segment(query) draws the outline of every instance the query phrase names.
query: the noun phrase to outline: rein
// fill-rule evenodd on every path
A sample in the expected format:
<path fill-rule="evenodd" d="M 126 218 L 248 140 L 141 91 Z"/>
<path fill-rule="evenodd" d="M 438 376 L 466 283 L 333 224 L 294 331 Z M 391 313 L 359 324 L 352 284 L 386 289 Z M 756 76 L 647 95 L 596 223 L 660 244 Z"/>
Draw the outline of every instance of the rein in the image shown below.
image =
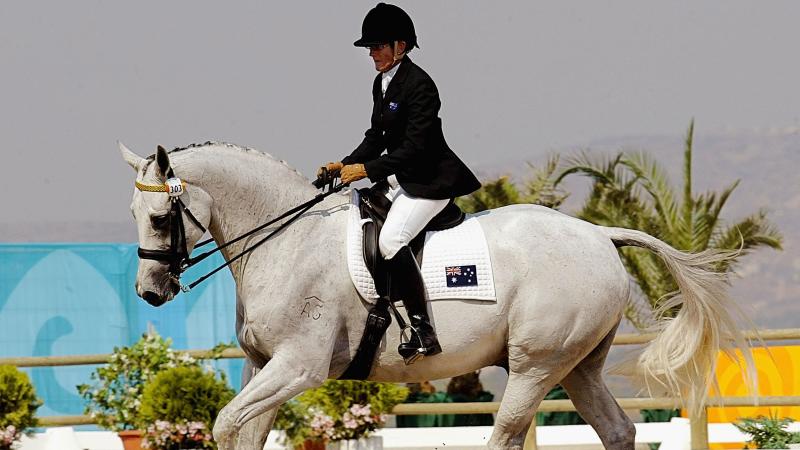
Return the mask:
<path fill-rule="evenodd" d="M 290 225 L 307 211 L 330 195 L 342 189 L 349 184 L 340 183 L 335 184 L 334 179 L 325 174 L 312 183 L 316 188 L 323 189 L 327 185 L 329 191 L 320 193 L 310 200 L 292 208 L 279 216 L 254 228 L 253 229 L 193 258 L 188 254 L 182 212 L 186 214 L 190 219 L 204 234 L 207 230 L 196 218 L 180 198 L 185 192 L 186 183 L 176 177 L 170 168 L 167 181 L 162 185 L 146 185 L 139 182 L 135 183 L 137 189 L 143 192 L 165 192 L 170 196 L 171 206 L 169 215 L 170 233 L 170 248 L 166 250 L 150 250 L 139 247 L 138 256 L 142 259 L 149 259 L 168 263 L 170 272 L 179 284 L 181 291 L 187 292 L 213 275 L 263 244 Z M 291 217 L 259 241 L 243 250 L 238 254 L 188 285 L 180 284 L 180 276 L 186 270 L 215 253 L 247 237 L 252 235 L 277 222 L 290 216 Z M 197 244 L 194 248 L 200 248 L 215 240 L 211 238 Z"/>

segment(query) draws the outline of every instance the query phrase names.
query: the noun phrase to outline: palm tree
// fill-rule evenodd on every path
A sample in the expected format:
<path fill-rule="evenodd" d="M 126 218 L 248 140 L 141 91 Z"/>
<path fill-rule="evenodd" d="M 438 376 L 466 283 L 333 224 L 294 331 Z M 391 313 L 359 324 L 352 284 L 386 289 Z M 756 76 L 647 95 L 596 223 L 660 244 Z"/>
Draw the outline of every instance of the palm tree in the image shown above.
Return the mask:
<path fill-rule="evenodd" d="M 481 189 L 467 196 L 457 198 L 456 202 L 461 209 L 468 213 L 472 213 L 514 204 L 528 203 L 546 206 L 557 210 L 569 194 L 555 186 L 555 174 L 559 164 L 559 155 L 549 157 L 545 167 L 539 168 L 527 162 L 533 176 L 525 184 L 523 193 L 506 175 L 493 180 L 483 182 Z"/>
<path fill-rule="evenodd" d="M 573 159 L 568 167 L 555 179 L 555 187 L 569 174 L 580 174 L 590 177 L 593 182 L 592 189 L 577 217 L 599 225 L 630 228 L 644 231 L 683 251 L 698 252 L 708 249 L 737 251 L 735 256 L 720 263 L 716 269 L 727 273 L 737 261 L 754 249 L 763 246 L 781 250 L 782 236 L 767 218 L 767 212 L 762 209 L 733 224 L 726 224 L 719 215 L 738 183 L 738 179 L 720 193 L 710 192 L 694 195 L 692 187 L 692 160 L 694 121 L 691 121 L 685 140 L 683 166 L 683 183 L 680 194 L 673 190 L 663 167 L 645 153 L 619 153 L 612 158 L 603 160 L 591 157 L 585 153 Z M 668 294 L 677 290 L 677 285 L 660 259 L 652 253 L 642 249 L 626 247 L 621 249 L 623 262 L 647 301 L 647 307 L 632 302 L 626 310 L 626 316 L 637 328 L 645 328 L 651 323 L 652 312 Z"/>

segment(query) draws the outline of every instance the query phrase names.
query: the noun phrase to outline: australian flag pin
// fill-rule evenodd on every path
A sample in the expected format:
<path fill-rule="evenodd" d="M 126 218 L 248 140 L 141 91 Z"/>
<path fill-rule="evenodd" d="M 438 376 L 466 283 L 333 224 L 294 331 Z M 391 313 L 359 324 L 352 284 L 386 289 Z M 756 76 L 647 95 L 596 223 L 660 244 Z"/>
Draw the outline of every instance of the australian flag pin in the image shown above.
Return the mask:
<path fill-rule="evenodd" d="M 389 102 L 388 109 L 393 112 L 398 110 L 397 109 L 399 108 L 399 104 L 396 102 Z"/>
<path fill-rule="evenodd" d="M 476 265 L 466 265 L 462 266 L 449 266 L 445 267 L 447 287 L 474 286 L 478 284 L 476 269 Z"/>

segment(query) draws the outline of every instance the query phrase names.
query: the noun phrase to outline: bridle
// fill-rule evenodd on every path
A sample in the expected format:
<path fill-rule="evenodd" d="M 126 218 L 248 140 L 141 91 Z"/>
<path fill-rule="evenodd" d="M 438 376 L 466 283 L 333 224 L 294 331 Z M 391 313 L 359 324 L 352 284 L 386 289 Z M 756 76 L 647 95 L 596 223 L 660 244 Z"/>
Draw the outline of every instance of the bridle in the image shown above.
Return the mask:
<path fill-rule="evenodd" d="M 169 267 L 169 272 L 176 280 L 190 266 L 190 262 L 182 213 L 186 214 L 190 219 L 204 234 L 207 230 L 191 212 L 180 197 L 185 193 L 185 183 L 171 173 L 171 177 L 162 185 L 148 185 L 135 181 L 135 187 L 142 192 L 166 192 L 170 199 L 170 210 L 168 215 L 170 238 L 170 247 L 166 250 L 155 250 L 139 247 L 137 252 L 140 259 L 147 259 L 167 263 Z M 212 240 L 201 242 L 198 247 L 205 245 Z"/>
<path fill-rule="evenodd" d="M 175 176 L 174 171 L 170 168 L 167 174 L 167 181 L 160 185 L 149 185 L 136 181 L 135 185 L 138 190 L 144 192 L 164 192 L 169 196 L 171 205 L 168 216 L 170 237 L 170 247 L 166 250 L 152 250 L 139 247 L 137 252 L 140 259 L 148 259 L 168 264 L 171 277 L 179 284 L 182 291 L 187 292 L 216 273 L 261 245 L 287 227 L 311 208 L 332 194 L 348 185 L 343 183 L 335 184 L 335 179 L 326 171 L 312 184 L 320 190 L 328 186 L 328 191 L 320 193 L 310 200 L 287 211 L 275 218 L 237 237 L 193 258 L 188 254 L 183 213 L 205 234 L 207 230 L 191 212 L 180 197 L 185 194 L 186 183 Z M 219 266 L 188 285 L 180 285 L 180 277 L 184 271 L 217 252 L 289 216 L 292 216 L 262 239 L 248 247 Z M 211 238 L 197 244 L 194 248 L 200 248 L 215 240 Z"/>

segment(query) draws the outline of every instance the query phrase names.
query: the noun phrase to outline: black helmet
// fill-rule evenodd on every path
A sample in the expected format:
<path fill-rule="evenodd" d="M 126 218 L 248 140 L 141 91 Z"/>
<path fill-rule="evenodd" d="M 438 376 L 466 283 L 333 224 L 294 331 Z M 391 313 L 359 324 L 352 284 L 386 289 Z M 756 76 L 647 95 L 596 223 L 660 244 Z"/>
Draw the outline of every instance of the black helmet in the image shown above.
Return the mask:
<path fill-rule="evenodd" d="M 369 11 L 364 19 L 362 26 L 362 34 L 361 38 L 354 42 L 354 46 L 364 47 L 397 41 L 405 41 L 409 50 L 414 47 L 418 47 L 414 26 L 412 20 L 404 10 L 397 6 L 384 3 L 378 3 L 374 8 Z"/>

